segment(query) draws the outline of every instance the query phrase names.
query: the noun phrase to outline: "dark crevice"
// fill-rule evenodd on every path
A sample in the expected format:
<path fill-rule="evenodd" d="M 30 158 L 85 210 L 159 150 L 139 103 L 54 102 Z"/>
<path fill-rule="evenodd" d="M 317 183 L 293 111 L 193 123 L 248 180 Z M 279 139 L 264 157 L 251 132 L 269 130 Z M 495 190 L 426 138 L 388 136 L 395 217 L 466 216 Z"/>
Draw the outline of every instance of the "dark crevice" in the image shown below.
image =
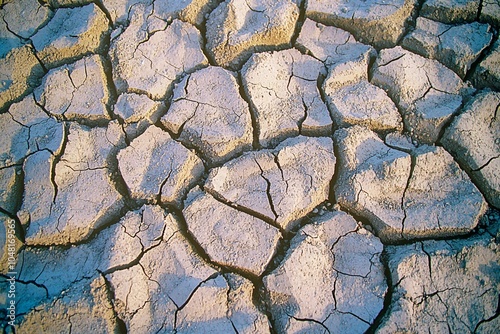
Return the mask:
<path fill-rule="evenodd" d="M 311 322 L 316 324 L 320 326 L 324 329 L 326 333 L 330 333 L 330 332 L 329 328 L 325 326 L 322 322 L 319 321 L 314 319 L 304 318 L 300 318 L 287 314 L 290 318 L 292 318 L 297 321 L 302 322 Z"/>
<path fill-rule="evenodd" d="M 395 283 L 392 280 L 391 268 L 390 270 L 388 255 L 386 247 L 385 246 L 380 258 L 381 262 L 384 267 L 384 275 L 386 280 L 387 286 L 387 291 L 384 298 L 383 308 L 375 318 L 373 322 L 365 333 L 366 334 L 375 334 L 383 322 L 386 315 L 389 315 L 392 307 L 392 300 L 395 289 L 399 286 L 400 282 Z"/>
<path fill-rule="evenodd" d="M 311 322 L 320 326 L 324 329 L 326 333 L 330 333 L 330 330 L 321 322 L 315 319 L 301 318 L 299 318 L 289 314 L 286 315 L 288 316 L 296 321 L 305 322 Z"/>
<path fill-rule="evenodd" d="M 217 64 L 214 58 L 208 50 L 207 48 L 208 44 L 207 35 L 207 27 L 206 27 L 209 15 L 206 15 L 201 24 L 202 25 L 196 26 L 196 27 L 200 33 L 201 39 L 200 48 L 205 57 L 208 61 L 209 65 L 213 66 L 217 66 Z M 213 7 L 211 11 L 213 11 Z"/>
<path fill-rule="evenodd" d="M 37 52 L 37 51 L 34 46 L 33 42 L 30 39 L 29 45 L 30 45 L 32 49 L 32 53 L 37 60 L 40 65 L 41 66 L 44 73 L 44 75 L 48 73 L 49 70 L 48 69 L 40 58 Z M 40 77 L 39 81 L 41 79 Z"/>
<path fill-rule="evenodd" d="M 471 172 L 476 172 L 480 171 L 484 168 L 488 166 L 491 162 L 499 158 L 500 158 L 500 155 L 492 157 L 486 162 L 486 163 L 479 167 L 475 169 L 471 169 Z"/>
<path fill-rule="evenodd" d="M 94 0 L 93 2 L 105 15 L 108 21 L 108 26 L 111 28 L 115 28 L 114 24 L 113 26 L 113 21 L 111 16 L 108 10 L 105 6 L 102 0 Z"/>
<path fill-rule="evenodd" d="M 342 165 L 340 156 L 341 156 L 338 145 L 334 143 L 333 147 L 334 155 L 336 160 L 335 163 L 335 167 L 333 176 L 330 182 L 328 199 L 331 203 L 335 204 L 338 203 L 335 191 L 335 186 L 339 183 L 338 181 L 340 177 L 340 172 L 342 168 Z"/>
<path fill-rule="evenodd" d="M 368 82 L 372 82 L 374 67 L 377 57 L 376 55 L 370 54 L 370 57 L 368 62 L 367 71 L 367 76 Z"/>
<path fill-rule="evenodd" d="M 476 21 L 481 22 L 480 17 L 481 17 L 482 9 L 483 11 L 484 0 L 479 0 L 479 4 L 477 14 L 475 19 Z"/>
<path fill-rule="evenodd" d="M 36 279 L 26 281 L 19 279 L 16 278 L 15 280 L 17 284 L 18 283 L 26 285 L 32 284 L 39 288 L 43 289 L 45 292 L 45 299 L 48 299 L 50 295 L 48 290 L 46 286 L 42 284 L 36 282 Z M 8 275 L 0 274 L 0 278 L 1 277 L 5 279 L 11 278 Z"/>
<path fill-rule="evenodd" d="M 195 145 L 192 141 L 181 138 L 182 133 L 184 130 L 184 125 L 190 120 L 188 120 L 183 124 L 178 133 L 174 133 L 173 131 L 169 129 L 162 123 L 160 118 L 160 120 L 152 126 L 156 126 L 169 134 L 171 138 L 178 142 L 183 146 L 189 150 L 194 151 L 197 157 L 201 159 L 206 170 L 208 168 L 212 168 L 217 167 L 223 163 L 212 163 L 207 159 L 205 155 L 199 147 Z"/>
<path fill-rule="evenodd" d="M 276 334 L 278 333 L 276 329 L 277 328 L 273 314 L 271 311 L 271 305 L 269 305 L 269 298 L 268 300 L 269 293 L 264 285 L 262 279 L 256 284 L 254 286 L 253 301 L 259 311 L 263 313 L 267 317 L 269 324 L 269 330 L 271 334 Z"/>
<path fill-rule="evenodd" d="M 240 70 L 236 78 L 239 89 L 240 97 L 246 102 L 248 106 L 252 124 L 253 134 L 253 140 L 252 147 L 256 150 L 261 149 L 262 147 L 259 142 L 260 128 L 257 119 L 257 115 L 256 108 L 246 90 L 244 87 L 243 78 Z"/>
<path fill-rule="evenodd" d="M 152 246 L 145 250 L 143 248 L 140 253 L 136 258 L 129 262 L 125 264 L 114 266 L 109 268 L 102 272 L 103 275 L 108 275 L 112 274 L 117 271 L 125 270 L 133 267 L 139 264 L 144 255 L 149 251 L 160 245 L 161 242 L 158 242 L 158 243 Z"/>
<path fill-rule="evenodd" d="M 115 334 L 126 334 L 128 333 L 127 328 L 125 323 L 119 316 L 117 310 L 116 312 L 114 301 L 116 300 L 113 288 L 111 284 L 103 273 L 99 273 L 105 283 L 105 287 L 107 292 L 107 297 L 109 301 L 112 306 L 112 310 L 114 318 L 115 322 L 116 320 Z"/>
<path fill-rule="evenodd" d="M 364 319 L 358 315 L 352 312 L 345 312 L 336 310 L 341 314 L 347 314 L 352 316 L 356 318 L 362 322 L 363 322 L 368 325 L 371 325 L 370 322 Z"/>
<path fill-rule="evenodd" d="M 113 69 L 111 61 L 108 53 L 106 56 L 102 56 L 101 58 L 105 76 L 106 85 L 108 89 L 110 96 L 109 100 L 106 104 L 106 108 L 109 116 L 112 119 L 116 119 L 120 120 L 114 113 L 114 106 L 118 98 L 118 92 L 116 86 L 114 82 L 112 73 Z"/>
<path fill-rule="evenodd" d="M 60 148 L 58 152 L 49 152 L 53 155 L 53 159 L 51 163 L 50 170 L 51 175 L 50 180 L 54 190 L 54 196 L 51 202 L 55 205 L 58 194 L 59 189 L 56 180 L 56 165 L 60 162 L 63 155 L 65 151 L 68 142 L 69 130 L 69 124 L 65 123 L 64 122 L 62 143 Z"/>
<path fill-rule="evenodd" d="M 403 218 L 401 222 L 401 230 L 400 235 L 402 239 L 406 239 L 405 232 L 405 224 L 407 216 L 406 206 L 405 203 L 406 193 L 410 185 L 411 180 L 413 176 L 414 171 L 416 164 L 416 157 L 412 154 L 411 156 L 410 154 L 411 160 L 410 170 L 409 174 L 402 197 L 401 198 L 401 209 L 403 213 Z"/>
<path fill-rule="evenodd" d="M 242 206 L 227 200 L 222 196 L 216 192 L 211 190 L 207 188 L 202 189 L 205 191 L 218 201 L 234 209 L 242 212 L 264 221 L 265 222 L 278 229 L 283 233 L 284 232 L 281 227 L 277 224 L 275 220 L 264 215 L 247 207 Z"/>
<path fill-rule="evenodd" d="M 0 206 L 0 211 L 11 217 L 15 217 L 15 213 L 19 211 L 21 207 L 23 198 L 24 190 L 24 180 L 25 176 L 23 167 L 20 163 L 19 165 L 5 166 L 7 167 L 0 168 L 0 170 L 8 168 L 14 168 L 14 184 L 9 187 L 11 188 L 5 191 L 11 194 L 6 197 L 10 199 L 10 201 L 8 204 L 12 210 L 10 211 Z"/>
<path fill-rule="evenodd" d="M 216 272 L 204 280 L 200 282 L 199 283 L 191 292 L 184 303 L 184 304 L 177 306 L 177 310 L 175 311 L 174 320 L 174 328 L 178 327 L 177 326 L 177 320 L 178 312 L 182 310 L 185 306 L 189 304 L 190 301 L 199 288 L 204 284 L 209 281 L 217 278 L 222 273 Z"/>
<path fill-rule="evenodd" d="M 115 148 L 108 157 L 107 161 L 109 172 L 108 174 L 110 182 L 122 197 L 125 203 L 125 206 L 132 207 L 136 206 L 132 198 L 131 199 L 131 194 L 129 189 L 122 175 L 120 170 L 119 165 L 117 154 L 120 148 Z"/>
<path fill-rule="evenodd" d="M 450 116 L 442 125 L 437 137 L 435 144 L 436 146 L 440 146 L 441 140 L 444 136 L 445 133 L 450 126 L 454 121 L 456 117 L 460 114 L 463 109 L 465 101 L 464 97 L 460 106 L 453 114 L 450 115 Z"/>
<path fill-rule="evenodd" d="M 309 106 L 305 103 L 304 98 L 304 97 L 301 98 L 302 102 L 302 106 L 304 111 L 304 115 L 297 121 L 297 125 L 299 130 L 299 135 L 303 135 L 303 124 L 305 120 L 306 120 L 308 116 L 308 112 Z"/>
<path fill-rule="evenodd" d="M 9 26 L 7 20 L 6 22 L 5 17 L 6 16 L 2 15 L 2 19 L 5 25 L 6 30 L 14 36 L 18 38 L 20 42 L 25 42 L 29 39 L 26 39 L 12 31 Z"/>
<path fill-rule="evenodd" d="M 426 251 L 424 247 L 424 243 L 422 242 L 420 242 L 421 249 L 422 251 L 427 257 L 428 262 L 429 278 L 431 282 L 433 281 L 432 270 L 432 258 L 431 254 L 430 254 Z"/>
<path fill-rule="evenodd" d="M 296 23 L 295 29 L 291 39 L 291 43 L 292 47 L 295 47 L 296 43 L 297 40 L 299 36 L 303 25 L 306 19 L 306 6 L 307 0 L 299 0 L 299 6 L 298 4 L 299 10 L 299 15 L 298 19 Z"/>
<path fill-rule="evenodd" d="M 279 240 L 274 253 L 257 283 L 254 283 L 254 296 L 253 294 L 254 303 L 260 311 L 267 315 L 270 325 L 270 329 L 271 333 L 277 333 L 275 320 L 269 306 L 269 293 L 263 284 L 263 278 L 275 271 L 283 262 L 290 251 L 291 243 L 296 234 L 306 225 L 318 220 L 318 217 L 322 216 L 321 210 L 314 210 L 303 218 L 299 222 L 291 231 L 284 233 L 283 237 Z M 323 203 L 318 206 L 323 207 L 326 203 Z M 326 204 L 328 207 L 328 202 Z"/>
<path fill-rule="evenodd" d="M 173 171 L 173 170 L 171 167 L 167 175 L 160 185 L 159 190 L 159 192 L 156 197 L 156 201 L 157 203 L 161 203 L 163 202 L 162 199 L 163 188 L 170 178 Z"/>
<path fill-rule="evenodd" d="M 478 82 L 474 77 L 479 66 L 491 53 L 494 48 L 496 42 L 498 37 L 498 32 L 494 29 L 490 29 L 490 32 L 493 33 L 492 39 L 490 43 L 481 53 L 477 58 L 470 66 L 465 75 L 463 79 L 464 83 L 469 81 L 473 83 L 474 87 L 479 86 L 478 89 L 486 88 Z"/>
<path fill-rule="evenodd" d="M 176 207 L 171 205 L 167 205 L 166 207 L 168 211 L 174 216 L 179 223 L 179 232 L 188 242 L 193 249 L 196 254 L 200 256 L 203 261 L 207 263 L 218 271 L 218 274 L 225 273 L 235 273 L 249 280 L 255 284 L 258 282 L 258 277 L 254 274 L 245 270 L 217 263 L 213 261 L 203 248 L 189 229 L 188 225 L 181 210 Z"/>
<path fill-rule="evenodd" d="M 413 9 L 408 19 L 405 20 L 404 25 L 404 31 L 398 39 L 396 43 L 396 45 L 400 45 L 404 38 L 406 38 L 408 34 L 409 34 L 415 29 L 416 23 L 417 18 L 420 17 L 420 13 L 423 6 L 426 0 L 417 0 Z"/>
<path fill-rule="evenodd" d="M 478 322 L 474 329 L 474 334 L 478 332 L 479 329 L 480 331 L 480 326 L 485 323 L 490 322 L 494 320 L 500 316 L 500 293 L 498 296 L 497 310 L 496 308 L 495 314 L 490 317 L 486 319 L 482 319 L 482 320 Z"/>
<path fill-rule="evenodd" d="M 270 208 L 273 213 L 274 217 L 274 222 L 276 222 L 279 216 L 276 211 L 274 206 L 273 199 L 271 193 L 271 183 L 269 179 L 265 177 L 264 172 L 257 159 L 254 159 L 255 163 L 256 163 L 260 170 L 260 175 L 264 180 L 266 183 L 266 193 L 268 201 Z"/>
<path fill-rule="evenodd" d="M 382 64 L 378 64 L 377 67 L 382 67 L 387 66 L 392 63 L 397 61 L 404 57 L 407 54 L 403 54 L 399 56 L 390 60 L 386 63 Z"/>

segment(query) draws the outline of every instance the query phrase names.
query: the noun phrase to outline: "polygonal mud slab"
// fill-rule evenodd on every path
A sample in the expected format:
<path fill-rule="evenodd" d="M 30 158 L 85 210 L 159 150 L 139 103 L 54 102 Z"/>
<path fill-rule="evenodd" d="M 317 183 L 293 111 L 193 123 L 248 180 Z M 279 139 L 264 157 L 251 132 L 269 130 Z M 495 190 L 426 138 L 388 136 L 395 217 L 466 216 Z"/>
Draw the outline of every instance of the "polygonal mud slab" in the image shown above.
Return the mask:
<path fill-rule="evenodd" d="M 33 48 L 27 45 L 10 50 L 0 58 L 0 110 L 23 97 L 37 85 L 37 79 L 42 77 L 44 73 L 44 69 L 35 55 Z"/>
<path fill-rule="evenodd" d="M 70 124 L 68 139 L 61 157 L 57 158 L 48 151 L 44 150 L 29 156 L 24 163 L 24 195 L 22 207 L 18 215 L 22 223 L 26 228 L 26 243 L 32 245 L 68 244 L 83 241 L 96 229 L 104 225 L 116 216 L 123 206 L 122 196 L 118 192 L 113 185 L 108 157 L 120 141 L 119 128 L 114 127 L 104 128 L 90 128 L 74 124 Z"/>
<path fill-rule="evenodd" d="M 371 83 L 383 88 L 394 101 L 400 110 L 407 129 L 414 139 L 421 140 L 425 143 L 433 144 L 438 138 L 443 128 L 460 106 L 464 98 L 471 94 L 474 90 L 461 80 L 459 76 L 437 61 L 425 58 L 399 47 L 381 50 L 372 70 L 372 78 Z"/>
<path fill-rule="evenodd" d="M 469 24 L 455 25 L 449 25 L 437 22 L 424 18 L 418 17 L 416 23 L 416 28 L 402 40 L 402 46 L 427 58 L 436 59 L 455 72 L 462 78 L 464 78 L 473 64 L 490 44 L 493 38 L 493 34 L 489 25 L 475 22 Z"/>
<path fill-rule="evenodd" d="M 132 197 L 150 202 L 169 203 L 175 203 L 179 204 L 181 199 L 194 182 L 198 180 L 204 171 L 203 161 L 192 152 L 171 138 L 168 133 L 153 125 L 148 128 L 144 133 L 131 142 L 129 146 L 119 152 L 117 156 L 120 172 L 131 193 Z"/>
<path fill-rule="evenodd" d="M 109 21 L 104 13 L 96 4 L 92 3 L 83 7 L 71 8 L 62 8 L 57 10 L 53 18 L 31 38 L 32 44 L 36 51 L 37 56 L 47 68 L 53 68 L 59 66 L 68 61 L 75 60 L 91 53 L 98 53 L 103 51 L 104 43 L 106 38 L 109 34 Z"/>
<path fill-rule="evenodd" d="M 41 305 L 35 310 L 27 314 L 16 328 L 16 332 L 27 333 L 52 333 L 77 332 L 81 333 L 89 331 L 104 333 L 115 333 L 119 331 L 119 326 L 111 304 L 111 300 L 106 281 L 103 277 L 99 277 L 92 280 L 86 279 L 73 285 L 67 290 L 65 294 L 53 300 Z"/>
<path fill-rule="evenodd" d="M 352 125 L 363 125 L 375 131 L 397 130 L 400 131 L 404 128 L 401 116 L 393 101 L 388 97 L 386 92 L 380 88 L 371 84 L 367 81 L 362 80 L 354 84 L 345 86 L 336 90 L 325 92 L 327 95 L 327 101 L 330 107 L 332 117 L 336 125 L 340 127 L 344 127 Z M 329 76 L 323 85 L 328 86 L 329 79 L 335 76 Z"/>
<path fill-rule="evenodd" d="M 433 100 L 437 99 L 446 94 L 451 94 L 460 95 L 469 93 L 470 89 L 455 73 L 447 68 L 436 60 L 430 60 L 406 50 L 399 46 L 394 48 L 381 50 L 372 70 L 372 78 L 371 82 L 387 91 L 389 96 L 394 100 L 400 109 L 404 111 L 414 104 L 418 101 Z"/>
<path fill-rule="evenodd" d="M 217 7 L 210 15 L 206 25 L 207 29 L 207 51 L 216 64 L 225 67 L 236 70 L 249 58 L 252 53 L 271 50 L 290 46 L 292 36 L 295 30 L 296 23 L 299 17 L 299 10 L 296 1 L 288 0 L 279 1 L 265 0 L 226 0 Z"/>
<path fill-rule="evenodd" d="M 2 8 L 0 15 L 8 28 L 8 30 L 17 36 L 26 39 L 30 38 L 32 36 L 52 18 L 53 12 L 51 8 L 35 0 L 20 0 L 16 1 L 2 2 Z"/>
<path fill-rule="evenodd" d="M 474 72 L 472 79 L 476 88 L 491 88 L 496 90 L 500 90 L 500 42 L 498 38 L 486 56 L 477 66 Z"/>
<path fill-rule="evenodd" d="M 366 55 L 375 53 L 373 47 L 357 42 L 355 38 L 347 31 L 334 27 L 321 24 L 306 18 L 296 42 L 296 47 L 311 54 L 312 56 L 321 61 L 328 66 L 339 64 L 357 59 Z"/>
<path fill-rule="evenodd" d="M 4 58 L 8 53 L 14 49 L 19 48 L 23 45 L 21 38 L 11 31 L 4 19 L 5 15 L 3 9 L 1 13 L 0 11 L 0 16 L 3 20 L 0 20 L 0 39 L 2 40 L 2 44 L 0 46 L 0 58 Z M 6 82 L 2 81 L 2 87 L 5 86 Z"/>
<path fill-rule="evenodd" d="M 463 170 L 461 170 L 450 154 L 440 147 L 421 146 L 412 152 L 412 157 L 414 161 L 413 169 L 403 198 L 402 205 L 405 215 L 402 228 L 402 233 L 409 237 L 413 236 L 417 237 L 430 235 L 435 236 L 449 236 L 462 234 L 471 231 L 477 224 L 481 216 L 485 213 L 487 206 L 482 195 Z"/>
<path fill-rule="evenodd" d="M 46 111 L 53 115 L 60 115 L 65 119 L 77 119 L 84 118 L 87 120 L 104 120 L 110 118 L 108 109 L 108 105 L 110 101 L 110 93 L 107 81 L 102 57 L 97 55 L 93 55 L 84 58 L 70 65 L 66 65 L 50 70 L 43 80 L 41 86 L 34 90 L 34 94 L 37 104 L 41 105 Z"/>
<path fill-rule="evenodd" d="M 377 333 L 411 332 L 418 333 L 428 332 L 437 333 L 441 332 L 466 333 L 495 333 L 500 325 L 500 317 L 498 317 L 498 309 L 500 289 L 500 278 L 498 274 L 500 266 L 500 249 L 494 237 L 486 233 L 466 240 L 427 241 L 404 246 L 388 248 L 388 264 L 394 289 L 390 304 Z"/>
<path fill-rule="evenodd" d="M 384 275 L 384 269 L 379 257 L 384 247 L 376 237 L 358 225 L 352 217 L 342 212 L 332 212 L 322 217 L 319 222 L 304 226 L 292 240 L 290 247 L 281 265 L 263 279 L 267 297 L 267 303 L 278 332 L 298 332 L 311 330 L 310 326 L 315 325 L 322 332 L 331 332 L 341 328 L 348 328 L 350 333 L 364 333 L 382 309 L 387 288 Z"/>
<path fill-rule="evenodd" d="M 439 140 L 443 130 L 449 123 L 455 114 L 457 114 L 462 107 L 462 99 L 461 95 L 444 93 L 434 89 L 430 89 L 424 99 L 418 100 L 411 106 L 402 113 L 405 127 L 413 139 L 422 144 L 434 145 Z"/>
<path fill-rule="evenodd" d="M 145 95 L 143 95 L 132 93 L 124 93 L 119 96 L 113 109 L 113 114 L 117 116 L 123 120 L 123 127 L 128 140 L 132 140 L 145 131 L 150 125 L 155 124 L 166 111 L 166 106 L 164 101 L 160 102 L 152 100 Z"/>
<path fill-rule="evenodd" d="M 304 55 L 294 49 L 270 53 L 264 53 L 254 54 L 243 67 L 241 73 L 244 88 L 252 106 L 255 117 L 259 141 L 262 146 L 267 147 L 274 145 L 287 137 L 303 134 L 308 135 L 326 135 L 331 132 L 332 122 L 325 104 L 322 99 L 317 86 L 321 75 L 324 75 L 325 68 L 319 61 L 309 56 Z"/>
<path fill-rule="evenodd" d="M 261 275 L 273 255 L 280 236 L 278 229 L 257 218 L 233 208 L 218 201 L 209 194 L 203 192 L 196 188 L 188 194 L 183 212 L 189 230 L 197 241 L 213 261 L 219 264 L 235 268 L 249 272 L 257 276 Z"/>
<path fill-rule="evenodd" d="M 53 118 L 48 116 L 35 102 L 33 96 L 28 96 L 20 102 L 12 104 L 8 112 L 0 115 L 0 131 L 3 135 L 3 139 L 0 143 L 0 167 L 4 167 L 22 163 L 22 159 L 29 155 L 42 150 L 47 150 L 56 153 L 62 144 L 64 136 L 64 124 L 58 122 Z"/>
<path fill-rule="evenodd" d="M 308 0 L 306 7 L 306 16 L 316 21 L 329 25 L 338 27 L 346 30 L 355 35 L 357 39 L 365 43 L 371 44 L 381 48 L 386 48 L 395 46 L 400 38 L 405 32 L 405 28 L 409 21 L 417 4 L 417 0 L 399 0 L 388 3 L 380 2 L 376 0 L 371 0 L 360 2 L 352 2 L 348 0 Z"/>
<path fill-rule="evenodd" d="M 447 129 L 441 141 L 444 147 L 453 154 L 469 174 L 491 205 L 500 208 L 500 180 L 498 172 L 500 169 L 500 141 L 499 137 L 500 129 L 500 121 L 498 117 L 500 105 L 500 94 L 495 92 L 490 92 L 486 91 L 478 94 L 465 107 L 463 113 L 459 115 Z"/>
<path fill-rule="evenodd" d="M 323 89 L 326 95 L 330 95 L 335 91 L 345 86 L 355 84 L 361 81 L 368 81 L 368 72 L 370 64 L 376 55 L 374 48 L 367 48 L 361 47 L 355 49 L 354 52 L 343 55 L 340 59 L 335 58 L 336 61 L 329 65 L 328 75 L 323 85 Z"/>
<path fill-rule="evenodd" d="M 251 282 L 235 274 L 219 275 L 204 282 L 198 287 L 191 297 L 188 304 L 179 311 L 176 316 L 176 333 L 213 333 L 269 333 L 269 324 L 267 318 L 253 305 L 252 300 L 253 286 Z"/>
<path fill-rule="evenodd" d="M 207 60 L 201 49 L 202 38 L 199 32 L 193 25 L 176 20 L 167 26 L 165 22 L 155 17 L 149 18 L 154 8 L 151 6 L 134 6 L 131 15 L 131 22 L 127 29 L 112 41 L 109 53 L 114 70 L 113 79 L 119 93 L 126 92 L 134 92 L 145 93 L 154 99 L 162 99 L 170 92 L 174 81 L 183 74 L 194 70 L 207 64 Z"/>
<path fill-rule="evenodd" d="M 467 176 L 444 149 L 437 147 L 423 146 L 413 151 L 412 155 L 387 147 L 376 134 L 365 128 L 357 126 L 339 130 L 334 134 L 340 153 L 339 178 L 334 188 L 337 200 L 340 205 L 369 220 L 382 240 L 388 242 L 411 239 L 454 235 L 468 233 L 477 225 L 479 218 L 486 211 L 486 204 L 481 194 Z"/>
<path fill-rule="evenodd" d="M 372 129 L 383 131 L 393 129 L 402 130 L 401 116 L 393 101 L 388 97 L 386 92 L 368 82 L 368 69 L 376 53 L 372 47 L 367 47 L 362 44 L 353 44 L 353 49 L 348 48 L 342 55 L 343 44 L 334 47 L 336 53 L 341 53 L 341 58 L 334 58 L 329 68 L 328 75 L 323 83 L 323 91 L 336 127 L 343 127 L 357 124 L 367 126 Z M 330 33 L 340 34 L 341 32 L 330 29 Z M 349 38 L 345 42 L 348 46 Z"/>
<path fill-rule="evenodd" d="M 178 136 L 180 141 L 187 145 L 196 147 L 198 152 L 203 156 L 210 165 L 222 163 L 247 149 L 251 148 L 253 137 L 252 122 L 248 105 L 240 95 L 238 85 L 235 78 L 235 74 L 219 67 L 210 66 L 185 77 L 175 89 L 172 103 L 168 112 L 161 120 L 164 126 Z"/>
<path fill-rule="evenodd" d="M 350 128 L 338 130 L 334 135 L 338 146 L 340 165 L 339 178 L 334 187 L 336 198 L 339 204 L 367 218 L 381 230 L 388 226 L 392 226 L 396 233 L 401 230 L 404 213 L 401 207 L 401 200 L 404 195 L 411 169 L 411 158 L 409 154 L 391 148 L 385 145 L 374 132 L 359 126 L 355 126 Z M 379 232 L 379 236 L 384 240 L 384 234 Z"/>
<path fill-rule="evenodd" d="M 420 13 L 421 16 L 437 21 L 445 23 L 458 23 L 474 21 L 477 18 L 481 1 L 479 0 L 426 0 L 423 4 Z"/>
<path fill-rule="evenodd" d="M 297 224 L 298 220 L 322 202 L 328 199 L 329 185 L 334 173 L 336 160 L 333 151 L 333 143 L 331 139 L 326 137 L 312 138 L 299 136 L 284 141 L 273 150 L 265 150 L 247 153 L 227 163 L 221 167 L 212 170 L 204 186 L 205 190 L 217 197 L 244 208 L 266 221 L 275 223 L 285 230 L 290 230 Z"/>

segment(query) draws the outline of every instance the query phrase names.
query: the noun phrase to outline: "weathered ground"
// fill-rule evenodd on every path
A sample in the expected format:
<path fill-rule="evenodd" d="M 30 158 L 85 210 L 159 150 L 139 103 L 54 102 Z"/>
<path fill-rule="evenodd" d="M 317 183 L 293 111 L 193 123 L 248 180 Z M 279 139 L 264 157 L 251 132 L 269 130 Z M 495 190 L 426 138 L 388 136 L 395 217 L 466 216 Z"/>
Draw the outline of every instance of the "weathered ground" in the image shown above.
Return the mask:
<path fill-rule="evenodd" d="M 500 40 L 500 2 L 496 0 L 307 0 L 4 0 L 0 2 L 0 255 L 0 333 L 498 333 L 500 326 Z M 15 300 L 15 321 L 12 327 L 8 305 Z M 15 285 L 15 299 L 6 293 Z"/>

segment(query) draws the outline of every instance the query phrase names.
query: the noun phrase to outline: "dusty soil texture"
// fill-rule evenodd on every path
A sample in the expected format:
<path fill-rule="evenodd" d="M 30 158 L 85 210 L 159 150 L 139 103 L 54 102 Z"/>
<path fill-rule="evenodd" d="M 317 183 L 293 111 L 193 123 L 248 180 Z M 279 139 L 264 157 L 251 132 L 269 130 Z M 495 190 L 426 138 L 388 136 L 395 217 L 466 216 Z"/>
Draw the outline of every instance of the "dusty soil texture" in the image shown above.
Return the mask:
<path fill-rule="evenodd" d="M 0 283 L 0 334 L 13 333 L 430 333 L 500 333 L 500 1 L 487 0 L 0 0 Z"/>

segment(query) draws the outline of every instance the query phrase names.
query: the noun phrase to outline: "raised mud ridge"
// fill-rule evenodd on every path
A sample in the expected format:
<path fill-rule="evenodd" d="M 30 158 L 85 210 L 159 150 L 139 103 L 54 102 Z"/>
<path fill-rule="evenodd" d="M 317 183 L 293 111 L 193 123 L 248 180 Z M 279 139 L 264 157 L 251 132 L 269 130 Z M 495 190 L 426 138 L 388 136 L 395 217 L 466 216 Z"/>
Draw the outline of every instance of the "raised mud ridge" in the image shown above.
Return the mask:
<path fill-rule="evenodd" d="M 499 333 L 500 317 L 500 2 L 492 0 L 225 0 L 0 0 L 0 315 L 0 333 Z"/>

